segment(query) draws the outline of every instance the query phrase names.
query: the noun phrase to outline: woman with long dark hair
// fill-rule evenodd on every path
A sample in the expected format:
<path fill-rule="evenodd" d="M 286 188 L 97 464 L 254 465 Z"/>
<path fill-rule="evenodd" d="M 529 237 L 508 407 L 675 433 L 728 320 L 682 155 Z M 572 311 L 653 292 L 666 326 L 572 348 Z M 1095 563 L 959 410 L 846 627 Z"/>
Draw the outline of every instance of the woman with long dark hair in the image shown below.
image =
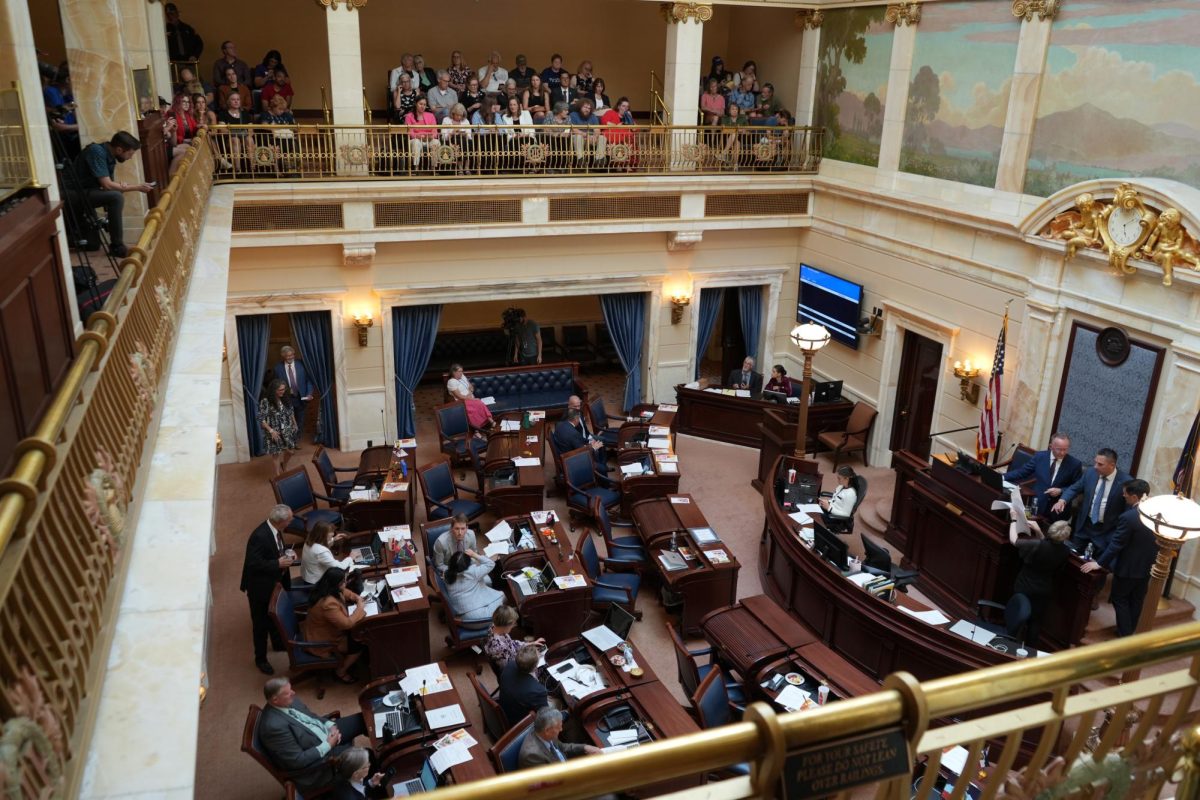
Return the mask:
<path fill-rule="evenodd" d="M 275 464 L 275 474 L 278 475 L 287 469 L 288 462 L 295 452 L 298 430 L 292 406 L 288 397 L 289 387 L 282 379 L 272 379 L 266 392 L 259 402 L 258 421 L 265 434 L 266 453 L 273 457 Z"/>
<path fill-rule="evenodd" d="M 350 636 L 350 630 L 366 616 L 363 598 L 346 588 L 347 572 L 339 567 L 330 567 L 314 586 L 309 595 L 310 606 L 308 614 L 303 624 L 304 638 L 310 642 L 334 642 L 333 648 L 319 648 L 308 651 L 314 656 L 329 658 L 336 654 L 339 658 L 339 665 L 335 672 L 335 678 L 350 685 L 356 681 L 348 671 L 365 651 L 365 646 Z M 349 610 L 349 604 L 356 605 L 352 614 Z"/>
<path fill-rule="evenodd" d="M 456 552 L 450 556 L 444 577 L 446 588 L 446 600 L 457 617 L 464 620 L 488 620 L 496 608 L 504 602 L 504 594 L 490 587 L 486 582 L 495 565 L 487 555 L 471 552 Z"/>

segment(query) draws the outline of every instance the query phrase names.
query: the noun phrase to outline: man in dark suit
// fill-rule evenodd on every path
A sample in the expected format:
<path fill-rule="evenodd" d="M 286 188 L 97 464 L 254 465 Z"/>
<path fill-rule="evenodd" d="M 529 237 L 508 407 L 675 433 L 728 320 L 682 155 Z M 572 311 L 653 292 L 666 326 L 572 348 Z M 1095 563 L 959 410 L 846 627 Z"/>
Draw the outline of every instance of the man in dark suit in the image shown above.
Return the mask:
<path fill-rule="evenodd" d="M 284 644 L 270 622 L 268 611 L 271 597 L 277 584 L 282 584 L 285 590 L 290 588 L 289 567 L 296 561 L 294 552 L 289 550 L 283 539 L 283 533 L 294 516 L 287 505 L 280 504 L 272 508 L 267 520 L 254 529 L 247 542 L 240 588 L 247 595 L 252 623 L 255 662 L 260 671 L 269 675 L 275 671 L 267 659 L 267 639 L 269 634 L 275 651 L 284 650 Z"/>
<path fill-rule="evenodd" d="M 598 754 L 603 751 L 593 745 L 562 742 L 559 738 L 563 728 L 562 713 L 548 705 L 537 710 L 531 733 L 527 735 L 520 749 L 518 760 L 518 768 L 524 768 L 559 763 L 576 756 L 587 754 Z"/>
<path fill-rule="evenodd" d="M 1102 567 L 1110 571 L 1113 576 L 1109 600 L 1114 608 L 1118 636 L 1128 636 L 1135 632 L 1149 584 L 1151 568 L 1156 560 L 1158 548 L 1154 532 L 1143 523 L 1137 506 L 1149 492 L 1149 485 L 1145 480 L 1133 479 L 1123 483 L 1122 490 L 1127 509 L 1121 515 L 1105 549 L 1095 561 L 1085 563 L 1081 569 L 1084 573 L 1094 571 Z"/>
<path fill-rule="evenodd" d="M 267 702 L 258 724 L 263 749 L 274 763 L 306 794 L 330 785 L 335 777 L 333 759 L 352 746 L 355 738 L 366 733 L 365 724 L 361 713 L 335 720 L 323 719 L 300 701 L 287 678 L 272 678 L 264 685 L 264 694 Z"/>
<path fill-rule="evenodd" d="M 1117 467 L 1117 453 L 1109 448 L 1101 448 L 1094 457 L 1093 466 L 1085 471 L 1078 480 L 1062 492 L 1060 498 L 1051 508 L 1052 513 L 1061 514 L 1076 497 L 1082 498 L 1073 525 L 1072 547 L 1078 551 L 1084 550 L 1088 544 L 1092 544 L 1094 552 L 1103 552 L 1120 516 L 1127 509 L 1121 488 L 1132 477 Z"/>
<path fill-rule="evenodd" d="M 528 713 L 548 705 L 548 694 L 546 688 L 535 675 L 539 658 L 538 648 L 530 643 L 520 646 L 515 656 L 506 663 L 500 674 L 499 681 L 498 702 L 511 725 L 515 725 Z"/>
<path fill-rule="evenodd" d="M 591 448 L 597 471 L 605 475 L 609 472 L 603 443 L 586 431 L 582 415 L 579 409 L 568 408 L 563 417 L 556 425 L 553 434 L 560 454 L 565 454 L 576 449 L 587 446 Z"/>
<path fill-rule="evenodd" d="M 297 441 L 299 441 L 304 431 L 304 412 L 306 402 L 312 399 L 316 388 L 308 376 L 304 363 L 296 359 L 295 350 L 290 346 L 284 346 L 280 351 L 281 361 L 273 366 L 274 377 L 284 382 L 289 388 L 289 395 L 297 425 Z"/>
<path fill-rule="evenodd" d="M 1004 478 L 1011 483 L 1017 484 L 1032 478 L 1037 514 L 1044 517 L 1051 516 L 1053 521 L 1060 518 L 1051 514 L 1050 510 L 1052 505 L 1065 489 L 1075 483 L 1082 476 L 1083 466 L 1079 460 L 1069 454 L 1070 439 L 1067 434 L 1060 432 L 1052 436 L 1048 449 L 1035 453 L 1018 468 L 1007 471 Z"/>
<path fill-rule="evenodd" d="M 761 394 L 763 382 L 763 377 L 761 373 L 754 370 L 755 360 L 752 356 L 746 356 L 740 370 L 736 369 L 731 372 L 726 383 L 727 388 L 742 389 L 748 389 L 753 397 Z"/>

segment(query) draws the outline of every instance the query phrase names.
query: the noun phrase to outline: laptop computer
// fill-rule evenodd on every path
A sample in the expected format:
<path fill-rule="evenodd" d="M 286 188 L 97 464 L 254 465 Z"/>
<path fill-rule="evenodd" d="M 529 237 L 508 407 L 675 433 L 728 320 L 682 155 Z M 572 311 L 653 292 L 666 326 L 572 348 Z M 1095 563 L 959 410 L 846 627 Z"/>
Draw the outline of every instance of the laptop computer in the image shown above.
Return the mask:
<path fill-rule="evenodd" d="M 437 776 L 430 760 L 426 759 L 418 776 L 394 787 L 393 797 L 409 796 L 414 794 L 434 791 L 438 784 Z"/>
<path fill-rule="evenodd" d="M 761 394 L 761 398 L 765 401 L 774 402 L 778 404 L 786 404 L 788 400 L 789 395 L 783 392 L 764 389 Z"/>
<path fill-rule="evenodd" d="M 825 381 L 817 383 L 814 389 L 814 403 L 821 403 L 832 402 L 840 399 L 843 385 L 843 380 L 836 380 L 832 381 Z"/>
<path fill-rule="evenodd" d="M 636 618 L 616 602 L 609 606 L 603 625 L 611 631 L 622 640 L 628 641 L 629 633 Z"/>
<path fill-rule="evenodd" d="M 547 563 L 542 570 L 538 579 L 538 591 L 546 591 L 554 586 L 554 580 L 557 576 L 552 564 Z"/>

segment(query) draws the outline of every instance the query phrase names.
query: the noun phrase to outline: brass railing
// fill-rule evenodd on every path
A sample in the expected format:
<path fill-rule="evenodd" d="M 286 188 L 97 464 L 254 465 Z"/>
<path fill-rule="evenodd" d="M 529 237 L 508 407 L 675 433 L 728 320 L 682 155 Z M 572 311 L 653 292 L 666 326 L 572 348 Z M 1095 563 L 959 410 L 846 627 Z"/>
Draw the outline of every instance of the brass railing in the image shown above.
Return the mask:
<path fill-rule="evenodd" d="M 21 93 L 18 85 L 14 82 L 11 88 L 0 89 L 0 202 L 15 192 L 33 183 L 33 167 L 28 133 L 23 115 Z"/>
<path fill-rule="evenodd" d="M 671 125 L 671 112 L 664 99 L 665 90 L 662 79 L 657 75 L 655 71 L 651 70 L 650 74 L 651 122 L 656 125 Z"/>
<path fill-rule="evenodd" d="M 143 232 L 120 265 L 120 276 L 102 310 L 92 314 L 76 344 L 76 357 L 32 436 L 17 445 L 13 472 L 0 486 L 0 795 L 29 797 L 58 796 L 79 777 L 90 724 L 83 718 L 97 702 L 128 558 L 128 505 L 143 475 L 142 458 L 178 328 L 179 311 L 186 293 L 212 179 L 211 156 L 202 132 L 146 220 Z"/>
<path fill-rule="evenodd" d="M 628 174 L 722 174 L 740 171 L 753 172 L 816 173 L 821 153 L 821 129 L 804 127 L 753 125 L 725 128 L 693 126 L 603 126 L 569 127 L 543 124 L 528 126 L 475 126 L 460 128 L 452 135 L 444 129 L 384 125 L 366 126 L 290 125 L 217 126 L 208 133 L 218 180 L 259 181 L 326 179 L 377 179 L 491 176 L 522 176 Z"/>
<path fill-rule="evenodd" d="M 1178 783 L 1174 796 L 1186 800 L 1200 797 L 1195 771 L 1200 768 L 1200 731 L 1194 706 L 1200 679 L 1200 623 L 1190 623 L 1128 638 L 921 683 L 903 673 L 889 677 L 881 691 L 802 712 L 777 715 L 761 702 L 750 706 L 741 722 L 600 757 L 579 758 L 560 765 L 530 769 L 438 791 L 444 800 L 568 799 L 631 790 L 677 778 L 717 773 L 731 764 L 751 762 L 751 777 L 714 780 L 695 790 L 695 797 L 720 798 L 775 797 L 781 779 L 792 797 L 837 797 L 865 797 L 864 789 L 874 786 L 876 798 L 939 797 L 944 750 L 965 747 L 963 778 L 955 781 L 949 797 L 1024 798 L 1094 797 L 1112 787 L 1111 797 L 1156 798 L 1168 783 Z M 1161 665 L 1159 674 L 1119 684 L 1121 672 Z M 958 722 L 957 716 L 1003 704 L 1004 712 Z"/>

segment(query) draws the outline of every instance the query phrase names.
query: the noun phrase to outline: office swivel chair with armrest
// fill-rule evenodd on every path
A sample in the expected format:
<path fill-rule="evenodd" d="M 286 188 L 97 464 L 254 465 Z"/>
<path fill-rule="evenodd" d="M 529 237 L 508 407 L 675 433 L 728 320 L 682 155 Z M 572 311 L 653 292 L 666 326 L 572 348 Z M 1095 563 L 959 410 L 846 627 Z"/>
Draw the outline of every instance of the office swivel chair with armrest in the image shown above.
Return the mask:
<path fill-rule="evenodd" d="M 895 590 L 907 593 L 907 587 L 916 581 L 920 573 L 915 570 L 904 570 L 892 563 L 890 551 L 873 541 L 864 533 L 859 534 L 864 548 L 865 556 L 862 566 L 863 571 L 893 578 Z"/>
<path fill-rule="evenodd" d="M 977 625 L 996 634 L 997 638 L 987 645 L 1003 652 L 1015 652 L 1022 644 L 1027 626 L 1032 614 L 1032 606 L 1028 596 L 1022 593 L 1016 593 L 1004 604 L 982 599 L 977 601 Z M 1003 612 L 1004 625 L 1000 625 L 987 620 L 988 609 Z M 1034 649 L 1032 642 L 1028 649 Z"/>
<path fill-rule="evenodd" d="M 851 486 L 855 489 L 856 497 L 850 516 L 846 518 L 837 518 L 829 516 L 826 526 L 832 533 L 850 535 L 854 530 L 854 523 L 857 512 L 868 492 L 868 484 L 865 478 L 861 475 L 856 474 L 851 481 Z"/>

